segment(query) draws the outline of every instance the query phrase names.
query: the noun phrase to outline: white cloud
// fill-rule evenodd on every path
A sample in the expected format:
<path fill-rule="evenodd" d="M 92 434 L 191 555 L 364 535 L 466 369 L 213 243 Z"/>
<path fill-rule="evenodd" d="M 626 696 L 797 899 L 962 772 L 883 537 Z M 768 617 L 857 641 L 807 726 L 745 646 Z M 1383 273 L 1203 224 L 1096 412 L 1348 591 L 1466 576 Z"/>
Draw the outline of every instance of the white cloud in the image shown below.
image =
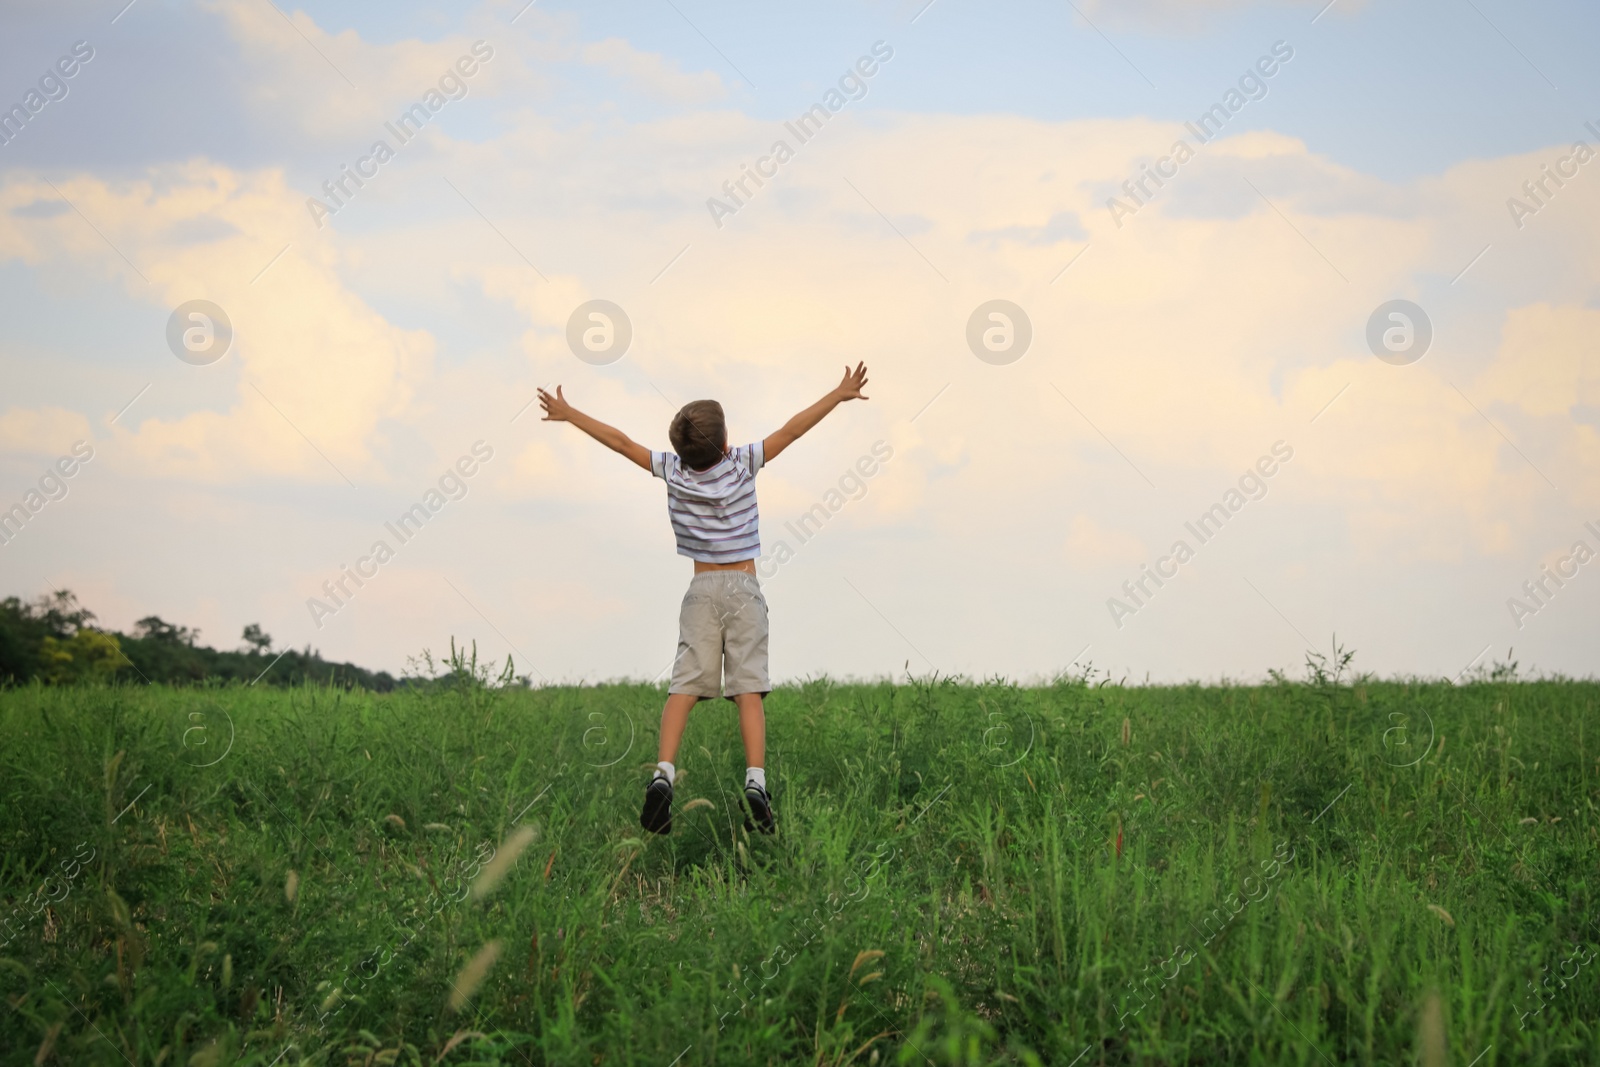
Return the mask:
<path fill-rule="evenodd" d="M 130 293 L 167 311 L 197 297 L 218 303 L 233 321 L 234 343 L 224 362 L 196 370 L 195 374 L 238 370 L 237 398 L 229 412 L 201 411 L 174 419 L 146 418 L 131 429 L 119 422 L 116 430 L 148 475 L 236 482 L 259 474 L 338 481 L 329 461 L 349 477 L 377 475 L 369 443 L 379 421 L 408 412 L 416 389 L 430 372 L 433 340 L 421 332 L 394 328 L 340 282 L 337 248 L 305 242 L 285 254 L 258 283 L 252 281 L 283 247 L 277 241 L 303 227 L 299 204 L 277 173 L 245 174 L 196 162 L 138 181 L 114 183 L 88 177 L 58 180 L 56 186 L 131 262 L 109 256 L 99 236 L 75 214 L 21 220 L 0 214 L 0 252 L 52 270 L 85 263 L 115 276 Z M 202 245 L 172 236 L 183 220 L 203 217 L 227 220 L 230 232 Z M 0 189 L 0 208 L 56 195 L 42 180 L 23 178 Z"/>
<path fill-rule="evenodd" d="M 683 104 L 706 103 L 722 99 L 728 94 L 720 77 L 712 71 L 686 72 L 660 54 L 640 51 L 624 40 L 612 37 L 585 45 L 579 53 L 583 61 L 602 68 L 615 77 L 625 80 L 637 90 Z"/>
<path fill-rule="evenodd" d="M 31 456 L 59 456 L 69 453 L 74 443 L 81 441 L 92 444 L 95 436 L 87 418 L 81 413 L 55 407 L 31 409 L 12 407 L 0 414 L 0 451 Z"/>
<path fill-rule="evenodd" d="M 206 0 L 206 6 L 225 17 L 241 56 L 240 84 L 250 105 L 264 123 L 289 123 L 315 139 L 350 138 L 352 152 L 365 148 L 370 139 L 382 135 L 382 125 L 435 89 L 448 96 L 494 96 L 512 87 L 541 90 L 547 82 L 538 72 L 538 63 L 570 53 L 573 45 L 564 42 L 569 21 L 534 10 L 521 25 L 526 34 L 512 50 L 502 25 L 480 16 L 470 20 L 477 28 L 429 41 L 403 39 L 386 43 L 367 41 L 352 29 L 330 34 L 302 9 L 243 0 Z M 472 49 L 477 41 L 484 41 L 493 56 L 486 60 Z M 472 75 L 463 77 L 454 65 L 465 56 Z M 439 83 L 452 74 L 463 88 Z"/>
<path fill-rule="evenodd" d="M 856 354 L 873 362 L 877 400 L 844 420 L 852 439 L 885 436 L 896 448 L 895 476 L 876 488 L 861 516 L 894 514 L 959 540 L 982 525 L 950 501 L 988 492 L 1019 493 L 1041 468 L 1068 479 L 1101 469 L 1137 480 L 1100 434 L 1166 486 L 1203 471 L 1230 478 L 1275 440 L 1338 439 L 1326 463 L 1309 450 L 1301 468 L 1318 472 L 1305 494 L 1346 511 L 1366 548 L 1440 559 L 1506 551 L 1535 519 L 1505 504 L 1526 499 L 1531 472 L 1506 464 L 1504 441 L 1458 398 L 1452 380 L 1484 407 L 1513 400 L 1556 428 L 1549 445 L 1594 478 L 1594 461 L 1558 404 L 1581 402 L 1585 326 L 1570 307 L 1544 324 L 1546 398 L 1534 404 L 1529 375 L 1509 372 L 1483 378 L 1447 362 L 1463 343 L 1462 315 L 1480 313 L 1468 287 L 1421 295 L 1416 278 L 1454 274 L 1474 253 L 1470 231 L 1494 222 L 1519 161 L 1473 164 L 1399 188 L 1330 162 L 1293 137 L 1257 132 L 1213 141 L 1151 205 L 1118 229 L 1096 190 L 1125 176 L 1181 128 L 1142 120 L 1048 123 L 1008 117 L 898 116 L 867 129 L 841 121 L 815 140 L 722 230 L 691 214 L 613 211 L 610 156 L 585 160 L 578 131 L 474 147 L 481 174 L 528 174 L 559 158 L 566 189 L 595 188 L 556 216 L 534 210 L 511 223 L 555 248 L 590 248 L 626 234 L 630 256 L 584 268 L 584 285 L 563 277 L 532 287 L 516 267 L 483 276 L 486 292 L 514 302 L 531 325 L 523 345 L 536 367 L 578 367 L 560 337 L 566 314 L 583 299 L 602 294 L 627 306 L 639 332 L 628 361 L 671 395 L 718 395 L 759 425 L 776 425 Z M 1436 353 L 1409 369 L 1379 365 L 1361 340 L 1369 311 L 1394 295 L 1422 296 L 1437 318 Z M 979 365 L 960 340 L 968 310 L 999 294 L 1024 304 L 1035 322 L 1034 350 L 1011 368 Z M 686 161 L 701 139 L 759 144 L 773 131 L 760 122 L 730 136 L 727 115 L 637 126 L 630 148 Z M 1579 291 L 1556 249 L 1577 236 L 1554 228 L 1504 248 L 1474 271 L 1532 270 Z M 1032 225 L 1071 210 L 1084 222 L 1083 242 L 999 242 L 975 255 L 971 235 Z M 1231 181 L 1244 193 L 1243 208 L 1223 216 L 1170 209 L 1188 185 Z M 792 487 L 770 486 L 775 507 L 807 503 L 829 472 L 795 457 Z M 663 177 L 690 195 L 716 191 L 727 164 L 711 157 Z M 891 219 L 929 220 L 908 245 L 838 177 L 843 172 Z M 1471 338 L 1481 364 L 1523 357 Z M 1350 381 L 1357 384 L 1314 430 L 1307 420 Z M 978 161 L 973 167 L 930 168 L 919 162 L 943 154 Z M 692 248 L 655 284 L 649 277 L 687 242 Z M 951 388 L 915 425 L 908 418 L 945 384 Z M 1055 285 L 1050 281 L 1085 244 L 1091 248 Z M 1247 177 L 1269 192 L 1270 206 L 1244 183 Z M 516 200 L 509 178 L 497 202 Z M 1439 531 L 1418 538 L 1408 524 Z"/>

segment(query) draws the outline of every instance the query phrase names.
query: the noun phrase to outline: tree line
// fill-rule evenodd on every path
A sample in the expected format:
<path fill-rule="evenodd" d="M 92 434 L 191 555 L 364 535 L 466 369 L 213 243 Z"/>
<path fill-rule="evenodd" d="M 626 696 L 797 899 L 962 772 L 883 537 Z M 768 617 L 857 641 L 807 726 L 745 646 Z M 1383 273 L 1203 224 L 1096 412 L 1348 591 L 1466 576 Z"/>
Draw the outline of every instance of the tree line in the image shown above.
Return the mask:
<path fill-rule="evenodd" d="M 153 614 L 137 621 L 129 634 L 94 626 L 96 616 L 66 589 L 26 602 L 12 595 L 0 602 L 0 684 L 120 682 L 182 684 L 244 682 L 287 686 L 311 682 L 386 692 L 396 687 L 396 679 L 387 672 L 373 672 L 352 664 L 326 661 L 317 650 L 274 650 L 272 637 L 253 623 L 244 628 L 239 649 L 221 650 L 199 644 L 199 631 L 170 623 Z"/>

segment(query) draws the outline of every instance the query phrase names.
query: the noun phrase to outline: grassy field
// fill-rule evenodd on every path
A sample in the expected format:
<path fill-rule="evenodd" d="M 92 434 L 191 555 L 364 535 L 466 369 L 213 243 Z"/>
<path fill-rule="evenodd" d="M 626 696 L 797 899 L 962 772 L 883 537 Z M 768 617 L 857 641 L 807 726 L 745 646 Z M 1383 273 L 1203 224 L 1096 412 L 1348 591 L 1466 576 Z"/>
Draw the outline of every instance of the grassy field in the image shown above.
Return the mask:
<path fill-rule="evenodd" d="M 1338 683 L 1324 676 L 1306 683 L 1138 689 L 1073 680 L 1042 688 L 943 680 L 782 688 L 768 702 L 777 837 L 746 836 L 735 805 L 743 762 L 732 708 L 703 703 L 690 720 L 672 836 L 652 839 L 636 823 L 663 691 L 645 685 L 503 690 L 463 676 L 454 687 L 379 695 L 315 689 L 26 688 L 0 692 L 4 1064 L 954 1064 L 1600 1064 L 1599 893 L 1597 684 L 1568 682 Z"/>

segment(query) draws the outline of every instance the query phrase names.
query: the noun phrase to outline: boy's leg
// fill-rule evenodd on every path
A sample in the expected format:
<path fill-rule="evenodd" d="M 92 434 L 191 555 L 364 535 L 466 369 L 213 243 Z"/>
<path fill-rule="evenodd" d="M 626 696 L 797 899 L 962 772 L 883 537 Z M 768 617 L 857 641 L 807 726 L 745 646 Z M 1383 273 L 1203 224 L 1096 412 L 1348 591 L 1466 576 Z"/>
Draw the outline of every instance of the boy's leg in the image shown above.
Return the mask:
<path fill-rule="evenodd" d="M 739 712 L 740 729 L 746 755 L 747 768 L 764 769 L 765 745 L 765 721 L 762 694 L 757 692 L 738 694 L 733 697 Z"/>
<path fill-rule="evenodd" d="M 646 788 L 646 794 L 640 818 L 641 825 L 652 833 L 663 834 L 671 833 L 671 809 L 676 769 L 673 764 L 685 729 L 689 713 L 699 698 L 691 694 L 671 693 L 666 700 L 662 714 L 660 738 L 658 749 L 658 763 L 664 765 L 658 769 Z"/>
<path fill-rule="evenodd" d="M 667 697 L 662 714 L 658 754 L 658 762 L 675 763 L 677 754 L 690 712 L 700 698 L 692 694 L 672 693 Z"/>
<path fill-rule="evenodd" d="M 768 638 L 767 607 L 755 576 L 740 573 L 737 580 L 740 586 L 730 597 L 735 610 L 725 623 L 724 635 L 725 671 L 725 691 L 738 708 L 747 764 L 743 799 L 751 817 L 745 827 L 770 834 L 774 832 L 775 822 L 765 778 L 765 723 L 763 698 L 770 689 L 767 652 Z"/>
<path fill-rule="evenodd" d="M 765 740 L 765 721 L 762 692 L 745 692 L 732 697 L 738 709 L 747 765 L 744 799 L 751 818 L 746 822 L 746 830 L 756 829 L 769 834 L 774 832 L 775 822 L 764 774 Z"/>
<path fill-rule="evenodd" d="M 674 661 L 668 696 L 663 709 L 657 761 L 663 765 L 648 784 L 640 822 L 642 826 L 653 833 L 665 834 L 671 831 L 671 806 L 676 769 L 673 765 L 686 725 L 689 713 L 698 700 L 717 696 L 721 662 L 720 634 L 710 597 L 697 577 L 686 593 L 680 611 L 679 647 Z"/>
<path fill-rule="evenodd" d="M 712 586 L 705 575 L 698 575 L 691 582 L 680 609 L 678 649 L 672 667 L 667 699 L 663 709 L 658 750 L 658 762 L 674 763 L 690 711 L 699 700 L 717 697 L 720 690 L 722 662 L 722 631 Z"/>

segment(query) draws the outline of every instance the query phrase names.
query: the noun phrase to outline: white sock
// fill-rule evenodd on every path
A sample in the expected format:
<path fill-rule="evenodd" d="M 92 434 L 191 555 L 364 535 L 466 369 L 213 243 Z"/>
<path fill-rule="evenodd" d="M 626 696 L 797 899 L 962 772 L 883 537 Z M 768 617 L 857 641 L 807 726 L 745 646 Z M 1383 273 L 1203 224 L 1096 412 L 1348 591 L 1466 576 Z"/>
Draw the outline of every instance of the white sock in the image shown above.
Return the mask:
<path fill-rule="evenodd" d="M 746 785 L 754 784 L 764 790 L 766 789 L 764 769 L 757 767 L 748 767 L 747 772 Z"/>
<path fill-rule="evenodd" d="M 658 764 L 657 776 L 665 777 L 669 784 L 673 784 L 676 771 L 674 764 L 666 761 L 660 761 Z"/>

